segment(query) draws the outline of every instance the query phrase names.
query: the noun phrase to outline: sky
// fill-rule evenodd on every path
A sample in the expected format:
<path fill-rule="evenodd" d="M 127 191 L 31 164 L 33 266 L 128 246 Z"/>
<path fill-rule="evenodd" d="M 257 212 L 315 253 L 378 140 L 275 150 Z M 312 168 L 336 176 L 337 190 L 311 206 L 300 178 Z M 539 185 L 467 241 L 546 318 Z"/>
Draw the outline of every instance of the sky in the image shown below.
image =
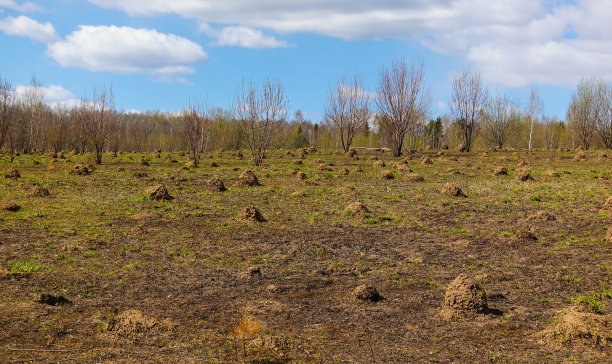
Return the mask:
<path fill-rule="evenodd" d="M 316 122 L 321 121 L 326 96 L 340 76 L 361 75 L 369 92 L 376 92 L 380 70 L 396 59 L 424 63 L 428 88 L 432 97 L 431 118 L 448 113 L 453 78 L 466 69 L 480 72 L 491 95 L 508 95 L 526 109 L 531 88 L 536 86 L 542 99 L 544 114 L 564 119 L 568 103 L 581 77 L 597 76 L 612 81 L 612 0 L 309 0 L 56 0 L 36 1 L 0 0 L 0 76 L 21 91 L 27 88 L 34 76 L 44 88 L 47 104 L 69 103 L 91 95 L 94 88 L 112 85 L 118 111 L 176 111 L 188 106 L 191 100 L 212 107 L 230 108 L 242 78 L 261 84 L 266 77 L 279 79 L 283 83 L 291 114 L 300 109 L 306 118 Z"/>

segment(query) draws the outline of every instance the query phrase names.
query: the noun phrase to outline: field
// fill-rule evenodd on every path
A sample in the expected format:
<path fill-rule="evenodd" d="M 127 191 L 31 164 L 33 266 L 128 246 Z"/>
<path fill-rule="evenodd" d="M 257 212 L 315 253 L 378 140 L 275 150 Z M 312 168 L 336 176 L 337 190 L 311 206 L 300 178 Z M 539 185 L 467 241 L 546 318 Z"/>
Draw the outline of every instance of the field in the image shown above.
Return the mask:
<path fill-rule="evenodd" d="M 16 168 L 20 177 L 0 177 L 0 362 L 127 362 L 380 363 L 385 362 L 607 363 L 612 356 L 612 225 L 612 158 L 600 152 L 552 151 L 418 152 L 399 159 L 377 150 L 359 150 L 355 156 L 331 151 L 269 151 L 262 167 L 252 167 L 248 153 L 216 152 L 203 154 L 199 168 L 183 168 L 188 158 L 178 153 L 104 155 L 104 161 L 89 174 L 75 174 L 74 165 L 91 163 L 92 155 L 25 155 L 0 158 L 0 172 Z M 462 273 L 474 281 L 489 305 L 479 309 L 450 311 L 443 308 L 447 287 Z M 162 183 L 174 199 L 153 199 L 144 190 Z M 247 168 L 255 174 L 261 186 L 248 186 L 237 181 Z M 356 294 L 354 289 L 364 284 L 375 288 L 379 295 Z M 217 192 L 208 179 L 217 175 L 228 189 Z M 49 190 L 48 196 L 32 187 L 36 184 Z M 497 167 L 506 167 L 507 174 L 493 174 Z M 262 215 L 243 209 L 252 204 Z M 516 178 L 527 171 L 533 180 Z M 446 188 L 451 182 L 463 192 Z"/>

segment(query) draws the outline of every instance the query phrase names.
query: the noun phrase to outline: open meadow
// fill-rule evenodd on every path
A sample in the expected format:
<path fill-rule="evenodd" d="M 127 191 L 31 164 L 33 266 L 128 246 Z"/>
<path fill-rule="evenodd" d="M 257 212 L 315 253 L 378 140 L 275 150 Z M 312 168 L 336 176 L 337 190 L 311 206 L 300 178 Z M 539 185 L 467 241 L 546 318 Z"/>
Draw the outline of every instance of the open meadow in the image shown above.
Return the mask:
<path fill-rule="evenodd" d="M 380 150 L 359 149 L 354 153 L 307 149 L 268 151 L 262 165 L 254 168 L 249 153 L 232 151 L 204 153 L 198 168 L 187 168 L 188 157 L 183 153 L 136 153 L 104 154 L 102 165 L 90 166 L 92 154 L 26 155 L 0 158 L 0 362 L 122 362 L 379 363 L 386 362 L 605 363 L 612 357 L 612 157 L 600 151 L 537 151 L 415 152 L 399 158 Z"/>

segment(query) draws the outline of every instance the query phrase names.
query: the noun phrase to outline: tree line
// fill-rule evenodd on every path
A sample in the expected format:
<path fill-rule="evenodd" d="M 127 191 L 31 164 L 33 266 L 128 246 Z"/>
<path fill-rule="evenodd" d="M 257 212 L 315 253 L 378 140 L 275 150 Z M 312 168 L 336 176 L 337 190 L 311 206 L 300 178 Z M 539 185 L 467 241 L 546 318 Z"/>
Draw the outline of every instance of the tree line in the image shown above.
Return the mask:
<path fill-rule="evenodd" d="M 249 150 L 256 165 L 261 164 L 268 148 L 299 148 L 309 146 L 327 149 L 340 148 L 347 152 L 353 147 L 389 148 L 396 157 L 411 149 L 435 149 L 449 147 L 468 152 L 475 148 L 560 149 L 577 148 L 612 148 L 612 85 L 597 77 L 582 78 L 571 97 L 565 120 L 547 117 L 542 112 L 543 106 L 537 88 L 532 89 L 528 105 L 522 108 L 518 102 L 505 95 L 491 95 L 479 72 L 467 70 L 453 78 L 448 114 L 431 119 L 431 96 L 425 80 L 424 62 L 407 63 L 403 58 L 381 68 L 378 86 L 375 91 L 367 91 L 360 75 L 340 76 L 326 95 L 323 119 L 316 122 L 305 119 L 300 111 L 288 117 L 288 102 L 282 82 L 277 79 L 265 79 L 260 86 L 252 81 L 243 81 L 238 87 L 231 109 L 209 108 L 196 102 L 175 113 L 157 111 L 141 113 L 120 112 L 115 109 L 115 95 L 112 87 L 102 86 L 95 88 L 90 95 L 71 105 L 61 104 L 50 106 L 45 103 L 44 89 L 34 80 L 31 86 L 18 93 L 7 80 L 0 77 L 0 150 L 13 157 L 19 153 L 74 151 L 78 153 L 93 152 L 97 164 L 101 163 L 104 152 L 117 153 L 121 151 L 146 152 L 160 149 L 168 151 L 187 150 L 196 166 L 201 153 L 213 150 Z"/>

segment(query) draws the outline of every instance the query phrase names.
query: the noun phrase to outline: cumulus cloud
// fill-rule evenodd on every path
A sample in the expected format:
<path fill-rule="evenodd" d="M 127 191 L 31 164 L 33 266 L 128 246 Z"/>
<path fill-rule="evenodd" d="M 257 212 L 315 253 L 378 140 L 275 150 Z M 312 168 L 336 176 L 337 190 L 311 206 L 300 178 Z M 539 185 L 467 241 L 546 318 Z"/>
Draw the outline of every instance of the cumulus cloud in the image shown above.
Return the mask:
<path fill-rule="evenodd" d="M 50 44 L 47 50 L 47 54 L 62 66 L 83 68 L 92 71 L 102 71 L 127 74 L 145 74 L 154 76 L 165 81 L 172 79 L 184 80 L 180 75 L 190 74 L 194 73 L 193 64 L 207 60 L 207 55 L 200 45 L 182 37 L 172 34 L 164 34 L 152 29 L 139 29 L 128 27 L 106 26 L 80 26 L 78 30 L 71 33 L 63 40 Z"/>
<path fill-rule="evenodd" d="M 51 85 L 47 87 L 36 86 L 36 87 L 44 96 L 44 103 L 52 107 L 61 106 L 71 107 L 76 105 L 79 101 L 72 92 L 69 91 L 58 85 Z M 21 97 L 25 95 L 31 94 L 37 91 L 34 86 L 24 85 L 19 85 L 14 88 L 17 96 L 17 97 Z"/>
<path fill-rule="evenodd" d="M 41 9 L 37 5 L 30 2 L 26 2 L 21 5 L 20 5 L 13 0 L 0 0 L 0 7 L 4 7 L 13 10 L 21 12 L 27 12 L 40 11 Z M 1 11 L 3 9 L 0 9 L 0 13 Z"/>
<path fill-rule="evenodd" d="M 610 75 L 612 71 L 612 50 L 608 40 L 612 38 L 612 29 L 609 25 L 609 17 L 612 12 L 612 1 L 576 0 L 572 2 L 553 0 L 436 0 L 394 1 L 344 0 L 299 2 L 271 0 L 248 1 L 236 0 L 215 1 L 211 0 L 87 0 L 107 9 L 117 9 L 134 16 L 154 16 L 164 14 L 174 14 L 206 24 L 228 26 L 223 43 L 237 45 L 252 44 L 245 29 L 257 32 L 261 29 L 283 34 L 303 32 L 347 39 L 381 39 L 386 38 L 413 39 L 436 52 L 465 56 L 483 71 L 483 75 L 492 81 L 511 86 L 521 86 L 531 82 L 551 84 L 572 84 L 584 74 Z M 266 37 L 260 32 L 259 38 Z"/>
<path fill-rule="evenodd" d="M 36 41 L 44 43 L 49 43 L 59 38 L 58 34 L 53 26 L 50 22 L 40 23 L 28 17 L 22 15 L 17 17 L 8 16 L 1 20 L 0 21 L 0 31 L 1 31 L 8 35 L 26 36 Z"/>
<path fill-rule="evenodd" d="M 214 29 L 206 25 L 201 25 L 199 28 L 209 35 L 217 39 L 212 45 L 225 46 L 238 46 L 248 48 L 274 48 L 285 47 L 289 46 L 286 42 L 278 40 L 271 36 L 266 36 L 262 31 L 248 27 L 242 26 L 230 26 L 224 27 L 220 30 Z"/>

